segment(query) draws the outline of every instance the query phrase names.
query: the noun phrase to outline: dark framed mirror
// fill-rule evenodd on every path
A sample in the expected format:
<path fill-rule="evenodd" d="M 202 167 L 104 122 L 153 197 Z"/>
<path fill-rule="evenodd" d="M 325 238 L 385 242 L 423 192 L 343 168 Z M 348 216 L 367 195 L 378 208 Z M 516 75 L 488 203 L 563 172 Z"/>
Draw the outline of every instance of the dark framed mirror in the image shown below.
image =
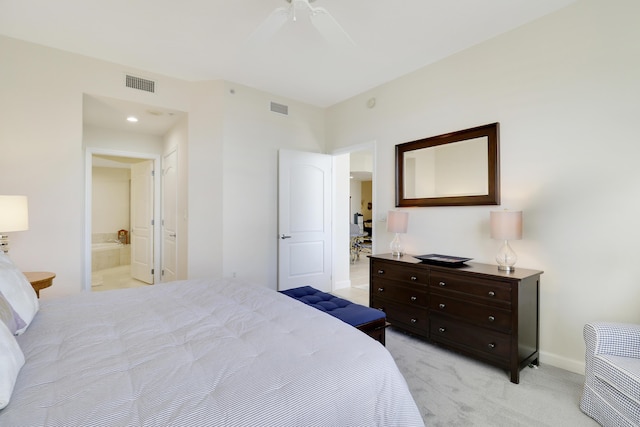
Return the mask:
<path fill-rule="evenodd" d="M 404 207 L 495 205 L 500 204 L 499 157 L 499 122 L 473 128 L 396 145 L 396 207 Z"/>

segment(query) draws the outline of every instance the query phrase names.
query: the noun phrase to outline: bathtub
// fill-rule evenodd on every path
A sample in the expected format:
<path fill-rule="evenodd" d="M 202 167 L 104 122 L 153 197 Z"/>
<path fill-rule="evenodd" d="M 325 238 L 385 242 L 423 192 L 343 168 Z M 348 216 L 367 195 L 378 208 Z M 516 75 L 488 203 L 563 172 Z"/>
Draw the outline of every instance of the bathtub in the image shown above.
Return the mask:
<path fill-rule="evenodd" d="M 102 243 L 93 243 L 91 248 L 92 266 L 92 272 L 130 264 L 130 245 L 127 245 L 114 242 L 104 242 Z"/>

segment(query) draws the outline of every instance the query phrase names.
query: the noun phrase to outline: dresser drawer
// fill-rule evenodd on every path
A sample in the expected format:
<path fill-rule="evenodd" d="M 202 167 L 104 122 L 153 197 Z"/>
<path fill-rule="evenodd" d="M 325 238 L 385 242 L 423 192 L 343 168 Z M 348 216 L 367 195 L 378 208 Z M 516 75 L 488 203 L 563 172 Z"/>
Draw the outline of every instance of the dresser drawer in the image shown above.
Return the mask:
<path fill-rule="evenodd" d="M 480 278 L 472 278 L 462 275 L 453 275 L 438 271 L 432 271 L 431 276 L 430 287 L 433 292 L 437 293 L 441 291 L 458 293 L 468 296 L 483 298 L 485 302 L 488 301 L 494 301 L 502 303 L 510 303 L 512 290 L 510 284 L 504 282 Z"/>
<path fill-rule="evenodd" d="M 484 329 L 480 327 L 474 326 L 442 316 L 432 314 L 430 317 L 430 338 L 435 342 L 439 342 L 451 347 L 486 356 L 495 359 L 505 360 L 509 358 L 510 354 L 510 336 L 499 332 Z"/>
<path fill-rule="evenodd" d="M 377 280 L 370 286 L 370 291 L 374 298 L 381 298 L 388 299 L 399 302 L 426 308 L 428 300 L 427 295 L 427 291 L 419 288 L 400 286 L 394 283 L 381 280 Z"/>
<path fill-rule="evenodd" d="M 430 313 L 443 313 L 451 316 L 455 316 L 477 325 L 505 332 L 511 332 L 511 327 L 512 317 L 510 311 L 494 307 L 462 300 L 449 298 L 438 294 L 431 294 Z"/>
<path fill-rule="evenodd" d="M 428 285 L 428 271 L 424 269 L 408 267 L 401 265 L 396 265 L 389 263 L 381 262 L 373 260 L 371 264 L 371 275 L 370 279 L 374 281 L 377 279 L 385 279 L 410 283 L 426 286 Z"/>
<path fill-rule="evenodd" d="M 427 264 L 412 256 L 394 257 L 390 254 L 370 255 L 370 306 L 384 310 L 387 318 L 393 327 L 421 337 L 428 341 L 509 370 L 511 382 L 518 384 L 520 368 L 531 363 L 537 364 L 539 355 L 538 341 L 540 276 L 542 271 L 521 269 L 508 273 L 498 271 L 497 266 L 470 262 L 458 268 Z"/>
<path fill-rule="evenodd" d="M 428 315 L 426 307 L 422 308 L 403 305 L 384 300 L 377 299 L 373 299 L 371 307 L 384 311 L 386 315 L 386 320 L 393 325 L 401 326 L 402 328 L 410 330 L 426 337 L 428 330 Z"/>

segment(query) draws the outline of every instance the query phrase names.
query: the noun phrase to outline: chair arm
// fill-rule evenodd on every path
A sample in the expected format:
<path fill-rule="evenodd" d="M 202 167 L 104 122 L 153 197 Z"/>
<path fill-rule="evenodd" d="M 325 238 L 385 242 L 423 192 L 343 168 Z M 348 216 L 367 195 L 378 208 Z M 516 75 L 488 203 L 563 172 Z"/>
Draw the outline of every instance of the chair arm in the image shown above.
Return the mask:
<path fill-rule="evenodd" d="M 594 355 L 601 354 L 605 354 L 618 356 L 640 358 L 640 325 L 636 324 L 593 322 L 585 325 L 584 330 L 584 336 L 586 347 L 586 353 Z"/>

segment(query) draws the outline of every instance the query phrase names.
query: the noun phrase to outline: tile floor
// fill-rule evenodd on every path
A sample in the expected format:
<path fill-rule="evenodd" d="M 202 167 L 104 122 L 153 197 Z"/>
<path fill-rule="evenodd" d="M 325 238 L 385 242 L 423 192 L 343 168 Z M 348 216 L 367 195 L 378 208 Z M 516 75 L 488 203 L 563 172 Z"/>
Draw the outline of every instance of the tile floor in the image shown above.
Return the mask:
<path fill-rule="evenodd" d="M 369 258 L 365 255 L 359 257 L 354 263 L 350 264 L 350 274 L 351 286 L 352 287 L 334 290 L 332 293 L 338 296 L 358 304 L 369 306 Z"/>
<path fill-rule="evenodd" d="M 369 305 L 369 257 L 362 256 L 350 265 L 350 273 L 351 287 L 347 288 L 339 289 L 333 292 L 336 295 L 356 303 L 367 306 Z M 101 291 L 117 289 L 122 289 L 134 287 L 148 286 L 148 284 L 132 278 L 130 271 L 130 265 L 126 265 L 107 269 L 100 270 L 92 273 L 92 291 Z"/>
<path fill-rule="evenodd" d="M 130 270 L 130 265 L 125 265 L 101 270 L 92 273 L 92 291 L 101 291 L 117 289 L 122 289 L 136 287 L 147 286 L 149 285 L 145 283 L 132 278 Z"/>

